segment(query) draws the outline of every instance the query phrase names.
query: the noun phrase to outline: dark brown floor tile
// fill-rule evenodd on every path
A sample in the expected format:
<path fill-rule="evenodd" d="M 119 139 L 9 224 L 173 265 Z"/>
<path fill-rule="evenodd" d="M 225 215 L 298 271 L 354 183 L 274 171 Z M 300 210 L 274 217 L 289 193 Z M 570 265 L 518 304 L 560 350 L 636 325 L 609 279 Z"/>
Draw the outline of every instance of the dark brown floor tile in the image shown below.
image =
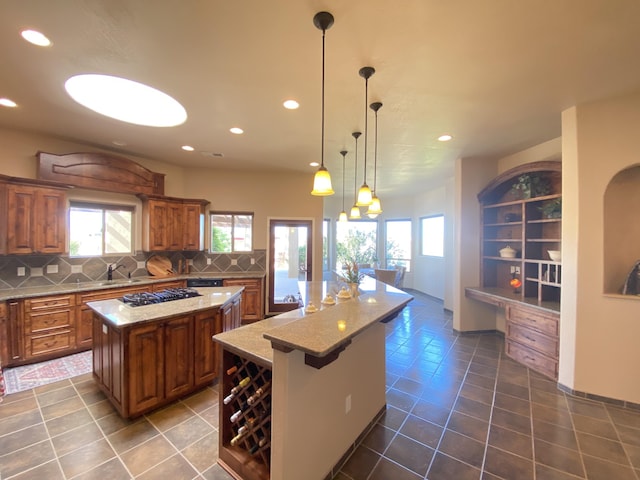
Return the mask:
<path fill-rule="evenodd" d="M 454 479 L 459 480 L 479 480 L 481 471 L 478 469 L 447 456 L 439 452 L 437 452 L 429 471 L 427 477 L 430 480 L 450 480 Z"/>
<path fill-rule="evenodd" d="M 443 408 L 450 409 L 453 404 L 454 404 L 458 394 L 458 388 L 444 389 L 438 389 L 431 386 L 426 387 L 421 396 L 421 400 L 424 400 L 439 406 Z"/>
<path fill-rule="evenodd" d="M 96 442 L 85 445 L 59 458 L 60 464 L 67 478 L 73 477 L 79 474 L 84 473 L 114 457 L 115 453 L 105 439 L 101 439 Z"/>
<path fill-rule="evenodd" d="M 213 432 L 213 428 L 209 424 L 199 417 L 192 417 L 192 418 L 163 433 L 173 445 L 179 450 L 185 448 L 192 443 Z"/>
<path fill-rule="evenodd" d="M 437 450 L 463 462 L 478 468 L 482 468 L 485 446 L 485 444 L 459 434 L 450 430 L 446 430 L 441 442 Z"/>
<path fill-rule="evenodd" d="M 469 366 L 469 372 L 484 376 L 490 378 L 495 378 L 497 374 L 497 366 L 489 366 L 476 363 L 472 362 Z"/>
<path fill-rule="evenodd" d="M 216 464 L 203 473 L 202 476 L 205 480 L 233 480 L 233 477 L 226 472 L 220 465 Z M 344 474 L 338 474 L 339 475 L 333 478 L 336 480 L 352 480 Z"/>
<path fill-rule="evenodd" d="M 409 413 L 419 398 L 414 396 L 393 388 L 392 388 L 387 391 L 386 398 L 387 404 Z"/>
<path fill-rule="evenodd" d="M 142 419 L 112 434 L 108 435 L 108 439 L 118 454 L 120 454 L 150 439 L 159 434 L 158 430 L 145 419 Z"/>
<path fill-rule="evenodd" d="M 88 444 L 104 438 L 104 436 L 102 432 L 95 423 L 89 423 L 52 438 L 52 442 L 57 455 L 62 456 L 72 451 L 82 447 Z"/>
<path fill-rule="evenodd" d="M 1 417 L 0 424 L 0 436 L 2 436 L 43 422 L 43 420 L 39 410 L 35 409 L 36 410 L 30 410 L 26 412 L 6 417 Z M 2 410 L 0 410 L 0 414 L 3 414 Z"/>
<path fill-rule="evenodd" d="M 616 429 L 622 442 L 622 443 L 636 446 L 640 446 L 640 430 L 633 428 L 621 425 L 616 425 Z"/>
<path fill-rule="evenodd" d="M 106 395 L 99 390 L 88 392 L 81 395 L 82 400 L 88 405 L 92 405 L 96 403 L 100 402 L 106 399 Z"/>
<path fill-rule="evenodd" d="M 483 471 L 481 478 L 481 480 L 505 480 L 501 478 L 486 471 Z"/>
<path fill-rule="evenodd" d="M 391 479 L 398 480 L 418 480 L 423 478 L 397 464 L 390 461 L 383 457 L 378 464 L 377 464 L 368 480 L 387 480 Z"/>
<path fill-rule="evenodd" d="M 340 471 L 343 472 L 354 480 L 366 480 L 380 458 L 379 454 L 363 446 L 359 446 Z"/>
<path fill-rule="evenodd" d="M 0 437 L 0 454 L 6 454 L 40 442 L 49 439 L 45 427 L 43 423 L 35 425 L 16 431 Z"/>
<path fill-rule="evenodd" d="M 426 473 L 432 457 L 434 453 L 434 450 L 403 435 L 397 435 L 390 444 L 384 456 L 412 471 L 422 476 Z"/>
<path fill-rule="evenodd" d="M 24 398 L 20 397 L 20 400 L 12 401 L 8 401 L 6 398 L 0 405 L 0 415 L 4 418 L 11 416 L 20 414 L 36 409 L 38 409 L 38 405 L 35 396 L 31 395 L 30 397 Z M 11 398 L 13 394 L 6 397 L 7 398 Z"/>
<path fill-rule="evenodd" d="M 526 373 L 520 375 L 516 375 L 509 373 L 503 372 L 502 367 L 498 374 L 498 382 L 503 383 L 507 383 L 518 386 L 526 388 L 530 387 L 529 386 L 529 379 Z"/>
<path fill-rule="evenodd" d="M 87 407 L 95 419 L 99 419 L 110 414 L 116 413 L 115 409 L 109 400 L 104 400 L 97 403 L 90 405 Z"/>
<path fill-rule="evenodd" d="M 584 463 L 587 474 L 587 478 L 590 480 L 637 480 L 634 472 L 630 466 L 610 462 L 594 457 L 587 455 L 583 455 Z"/>
<path fill-rule="evenodd" d="M 159 431 L 163 432 L 195 416 L 195 412 L 182 403 L 178 402 L 161 409 L 157 410 L 152 413 L 147 415 L 146 417 Z"/>
<path fill-rule="evenodd" d="M 534 375 L 530 375 L 530 384 L 531 388 L 535 390 L 544 391 L 550 393 L 554 393 L 563 394 L 563 392 L 557 388 L 557 383 L 545 378 Z"/>
<path fill-rule="evenodd" d="M 423 401 L 417 402 L 411 413 L 423 419 L 442 426 L 446 425 L 450 412 L 450 410 L 443 408 L 429 402 Z"/>
<path fill-rule="evenodd" d="M 529 387 L 525 386 L 518 385 L 504 381 L 498 380 L 496 387 L 496 391 L 502 393 L 516 397 L 525 400 L 529 401 Z"/>
<path fill-rule="evenodd" d="M 575 480 L 580 479 L 585 477 L 579 477 L 560 471 L 539 463 L 535 463 L 536 480 Z"/>
<path fill-rule="evenodd" d="M 570 413 L 568 409 L 564 410 L 560 410 L 534 403 L 532 406 L 532 415 L 534 419 L 557 425 L 562 427 L 572 429 L 573 427 Z"/>
<path fill-rule="evenodd" d="M 485 377 L 471 372 L 467 374 L 465 381 L 466 383 L 470 383 L 477 386 L 484 388 L 493 390 L 495 385 L 495 379 L 486 377 Z"/>
<path fill-rule="evenodd" d="M 76 396 L 67 400 L 43 407 L 41 409 L 43 417 L 46 420 L 66 415 L 66 414 L 85 408 L 85 406 L 80 397 Z"/>
<path fill-rule="evenodd" d="M 162 436 L 158 435 L 145 442 L 140 444 L 120 455 L 122 461 L 133 475 L 137 476 L 168 458 L 178 453 L 174 446 Z"/>
<path fill-rule="evenodd" d="M 634 468 L 640 469 L 640 447 L 628 445 L 624 445 L 624 448 Z"/>
<path fill-rule="evenodd" d="M 100 427 L 106 436 L 108 436 L 116 432 L 136 423 L 141 420 L 136 419 L 132 420 L 122 418 L 117 412 L 112 413 L 97 419 L 97 423 Z"/>
<path fill-rule="evenodd" d="M 531 421 L 529 417 L 495 407 L 492 412 L 491 420 L 491 424 L 516 431 L 517 432 L 526 435 L 531 435 Z"/>
<path fill-rule="evenodd" d="M 531 407 L 529 401 L 525 400 L 502 393 L 496 391 L 495 395 L 494 406 L 499 408 L 513 412 L 522 415 L 526 416 L 530 416 L 531 412 Z"/>
<path fill-rule="evenodd" d="M 218 458 L 218 435 L 216 431 L 204 437 L 186 448 L 181 452 L 190 463 L 200 472 L 204 472 L 216 463 Z"/>
<path fill-rule="evenodd" d="M 41 407 L 45 407 L 57 403 L 68 400 L 72 398 L 77 397 L 77 393 L 74 387 L 70 384 L 69 386 L 60 389 L 49 391 L 42 393 L 37 393 L 37 400 Z"/>
<path fill-rule="evenodd" d="M 437 425 L 422 419 L 413 415 L 409 415 L 404 424 L 400 430 L 400 433 L 409 437 L 432 448 L 436 448 L 437 446 L 443 431 L 443 427 Z"/>
<path fill-rule="evenodd" d="M 218 428 L 219 424 L 219 405 L 215 405 L 198 413 L 200 416 L 202 418 L 214 428 Z"/>
<path fill-rule="evenodd" d="M 66 388 L 72 385 L 72 383 L 69 379 L 65 379 L 60 381 L 47 384 L 34 388 L 33 390 L 36 395 L 47 392 L 50 392 L 54 390 L 58 390 Z"/>
<path fill-rule="evenodd" d="M 362 442 L 364 445 L 377 452 L 382 455 L 391 442 L 396 434 L 396 432 L 379 424 L 376 424 Z"/>
<path fill-rule="evenodd" d="M 605 407 L 602 403 L 578 398 L 568 395 L 567 400 L 568 405 L 571 412 L 599 419 L 605 421 L 609 419 L 607 411 Z"/>
<path fill-rule="evenodd" d="M 417 397 L 421 395 L 425 387 L 423 383 L 417 381 L 402 377 L 401 377 L 394 383 L 393 388 L 399 390 L 403 392 Z"/>
<path fill-rule="evenodd" d="M 2 454 L 0 457 L 0 468 L 3 478 L 7 478 L 40 465 L 51 460 L 55 460 L 55 454 L 48 439 L 42 442 L 33 444 L 30 446 L 20 450 L 8 453 L 4 450 L 0 450 Z"/>
<path fill-rule="evenodd" d="M 561 471 L 581 477 L 584 475 L 580 454 L 574 450 L 564 448 L 538 439 L 534 439 L 535 461 Z"/>
<path fill-rule="evenodd" d="M 489 426 L 488 422 L 457 412 L 452 412 L 451 416 L 447 425 L 447 429 L 452 430 L 481 442 L 485 442 L 487 438 Z"/>
<path fill-rule="evenodd" d="M 605 459 L 611 462 L 622 464 L 628 464 L 628 460 L 625 452 L 620 442 L 607 439 L 580 432 L 577 432 L 578 443 L 582 454 L 584 454 Z"/>
<path fill-rule="evenodd" d="M 49 435 L 53 437 L 74 429 L 78 427 L 89 423 L 93 423 L 94 420 L 87 409 L 80 409 L 66 415 L 49 420 L 46 423 Z"/>
<path fill-rule="evenodd" d="M 74 480 L 130 480 L 131 476 L 118 458 L 116 457 L 98 466 L 97 467 L 74 478 Z"/>
<path fill-rule="evenodd" d="M 488 421 L 491 414 L 491 406 L 472 400 L 468 399 L 464 397 L 459 397 L 454 406 L 455 411 L 469 415 L 482 420 Z"/>
<path fill-rule="evenodd" d="M 25 391 L 8 394 L 3 397 L 3 401 L 0 405 L 0 413 L 4 412 L 4 408 L 11 403 L 18 403 L 30 400 L 35 400 L 35 394 L 33 390 L 25 390 Z M 34 407 L 35 409 L 35 402 Z"/>
<path fill-rule="evenodd" d="M 617 440 L 618 436 L 616 431 L 611 422 L 598 420 L 593 418 L 577 414 L 573 414 L 572 417 L 574 426 L 576 431 L 588 433 L 601 437 L 607 438 L 611 440 Z"/>
<path fill-rule="evenodd" d="M 459 393 L 466 398 L 483 403 L 489 405 L 493 404 L 494 391 L 485 389 L 481 387 L 470 384 L 464 383 Z"/>
<path fill-rule="evenodd" d="M 534 478 L 533 465 L 533 461 L 526 459 L 488 445 L 486 455 L 484 469 L 490 473 L 506 479 L 529 480 Z"/>
<path fill-rule="evenodd" d="M 377 422 L 386 427 L 397 431 L 401 426 L 407 417 L 407 412 L 398 409 L 392 406 L 387 405 L 386 409 L 384 413 Z"/>
<path fill-rule="evenodd" d="M 493 368 L 497 368 L 499 361 L 497 357 L 498 354 L 494 352 L 490 355 L 482 355 L 477 351 L 472 360 L 470 364 L 482 365 Z"/>
<path fill-rule="evenodd" d="M 560 410 L 567 409 L 567 401 L 565 397 L 562 392 L 558 393 L 554 392 L 548 392 L 540 390 L 535 390 L 531 389 L 531 401 L 537 404 L 543 405 Z"/>
<path fill-rule="evenodd" d="M 181 400 L 183 403 L 196 412 L 199 412 L 211 407 L 215 404 L 219 403 L 219 395 L 217 390 L 212 388 L 205 388 L 205 389 L 193 394 L 186 398 Z"/>
<path fill-rule="evenodd" d="M 611 418 L 616 425 L 621 425 L 638 429 L 640 429 L 640 410 L 629 409 L 621 408 L 615 406 L 607 405 L 606 408 Z"/>
<path fill-rule="evenodd" d="M 65 480 L 65 477 L 61 470 L 57 460 L 53 460 L 25 472 L 12 477 L 12 480 L 61 480 Z"/>
<path fill-rule="evenodd" d="M 89 372 L 69 379 L 74 385 L 77 385 L 89 382 L 93 382 L 94 381 L 93 372 Z"/>
<path fill-rule="evenodd" d="M 528 371 L 526 367 L 514 361 L 502 354 L 501 359 L 499 373 L 502 376 L 508 377 L 509 376 L 528 376 Z"/>
<path fill-rule="evenodd" d="M 489 444 L 495 447 L 526 458 L 531 459 L 533 458 L 532 451 L 532 437 L 525 435 L 500 427 L 496 425 L 492 425 L 489 435 Z"/>
<path fill-rule="evenodd" d="M 574 429 L 567 429 L 550 423 L 539 421 L 534 419 L 533 426 L 533 434 L 534 438 L 540 439 L 550 443 L 574 450 L 578 450 L 578 445 L 575 434 Z"/>

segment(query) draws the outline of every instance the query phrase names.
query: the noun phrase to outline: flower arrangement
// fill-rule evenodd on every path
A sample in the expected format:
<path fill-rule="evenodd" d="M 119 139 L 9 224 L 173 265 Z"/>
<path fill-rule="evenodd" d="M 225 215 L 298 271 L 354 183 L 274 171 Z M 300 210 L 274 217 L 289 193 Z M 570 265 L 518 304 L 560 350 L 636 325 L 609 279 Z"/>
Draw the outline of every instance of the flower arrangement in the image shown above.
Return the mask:
<path fill-rule="evenodd" d="M 359 284 L 364 276 L 365 275 L 359 272 L 358 264 L 354 261 L 349 261 L 345 263 L 345 264 L 341 275 L 345 282 L 351 284 L 355 283 Z"/>

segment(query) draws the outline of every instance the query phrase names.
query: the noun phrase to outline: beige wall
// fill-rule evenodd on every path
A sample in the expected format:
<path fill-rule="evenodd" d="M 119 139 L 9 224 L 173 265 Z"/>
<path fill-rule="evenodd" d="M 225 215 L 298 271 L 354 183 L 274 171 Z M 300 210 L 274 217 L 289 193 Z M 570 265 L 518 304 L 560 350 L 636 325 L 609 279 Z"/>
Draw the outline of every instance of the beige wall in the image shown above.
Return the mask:
<path fill-rule="evenodd" d="M 640 403 L 640 384 L 638 373 L 640 362 L 640 297 L 626 298 L 614 295 L 605 295 L 603 291 L 604 265 L 604 194 L 611 179 L 621 170 L 640 164 L 640 136 L 640 92 L 578 106 L 563 112 L 563 278 L 561 325 L 560 383 L 577 390 L 608 397 Z M 635 259 L 640 258 L 640 240 L 636 245 Z M 636 220 L 640 221 L 638 206 L 630 206 L 637 213 Z"/>

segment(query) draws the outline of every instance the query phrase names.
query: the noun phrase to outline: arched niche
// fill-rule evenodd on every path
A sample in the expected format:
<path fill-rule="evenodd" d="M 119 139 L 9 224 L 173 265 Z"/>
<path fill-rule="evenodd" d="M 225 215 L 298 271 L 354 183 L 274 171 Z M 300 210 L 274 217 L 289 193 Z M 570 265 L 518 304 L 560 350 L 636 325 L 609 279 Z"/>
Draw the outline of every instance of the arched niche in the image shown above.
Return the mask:
<path fill-rule="evenodd" d="M 604 200 L 604 250 L 603 254 L 604 268 L 604 293 L 620 293 L 629 273 L 635 264 L 640 258 L 640 165 L 635 165 L 619 172 L 611 179 L 605 191 Z"/>

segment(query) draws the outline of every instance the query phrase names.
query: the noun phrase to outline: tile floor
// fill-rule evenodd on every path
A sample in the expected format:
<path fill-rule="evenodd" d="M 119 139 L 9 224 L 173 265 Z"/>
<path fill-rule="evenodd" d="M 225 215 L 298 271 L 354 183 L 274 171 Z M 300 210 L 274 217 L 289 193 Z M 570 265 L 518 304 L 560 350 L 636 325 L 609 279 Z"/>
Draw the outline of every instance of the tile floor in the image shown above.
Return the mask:
<path fill-rule="evenodd" d="M 335 478 L 339 480 L 471 479 L 544 480 L 598 479 L 613 480 L 640 480 L 640 410 L 628 409 L 570 396 L 557 389 L 555 384 L 504 357 L 502 337 L 492 334 L 458 336 L 451 331 L 451 317 L 442 311 L 442 304 L 414 291 L 415 298 L 398 318 L 387 324 L 387 411 Z M 95 386 L 89 374 L 5 397 L 0 407 L 0 479 L 155 479 L 231 479 L 216 463 L 218 410 L 216 387 L 211 387 L 133 422 L 122 421 Z"/>

